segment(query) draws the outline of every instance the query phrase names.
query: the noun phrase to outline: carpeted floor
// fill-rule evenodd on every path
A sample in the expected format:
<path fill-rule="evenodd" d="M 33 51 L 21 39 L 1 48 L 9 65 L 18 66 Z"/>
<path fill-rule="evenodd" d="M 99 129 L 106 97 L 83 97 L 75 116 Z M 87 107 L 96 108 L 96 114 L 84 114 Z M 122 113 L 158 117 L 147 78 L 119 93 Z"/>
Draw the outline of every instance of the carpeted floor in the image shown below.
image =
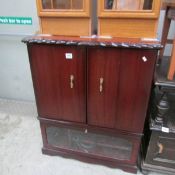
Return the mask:
<path fill-rule="evenodd" d="M 20 102 L 0 99 L 0 175 L 63 175 L 128 175 L 130 174 L 117 169 L 108 168 L 104 166 L 88 164 L 80 162 L 75 160 L 62 158 L 63 157 L 54 157 L 42 155 L 41 151 L 42 143 L 40 132 L 39 123 L 36 118 L 37 114 L 35 104 L 26 102 Z"/>

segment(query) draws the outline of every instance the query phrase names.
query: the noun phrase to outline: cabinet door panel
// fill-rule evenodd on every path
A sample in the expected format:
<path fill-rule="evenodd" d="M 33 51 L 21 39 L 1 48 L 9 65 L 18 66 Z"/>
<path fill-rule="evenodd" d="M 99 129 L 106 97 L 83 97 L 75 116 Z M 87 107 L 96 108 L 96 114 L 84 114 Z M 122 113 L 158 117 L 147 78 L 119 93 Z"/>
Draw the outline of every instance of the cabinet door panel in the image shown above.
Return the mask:
<path fill-rule="evenodd" d="M 127 49 L 123 50 L 121 55 L 120 72 L 119 86 L 118 105 L 118 116 L 119 116 L 115 126 L 116 128 L 129 131 L 141 133 L 142 132 L 145 119 L 146 115 L 152 82 L 154 70 L 154 68 L 156 60 L 157 51 L 141 50 L 125 50 Z"/>
<path fill-rule="evenodd" d="M 154 69 L 155 64 L 156 60 L 157 51 L 142 50 L 120 49 L 105 48 L 107 49 L 89 49 L 88 66 L 88 89 L 87 116 L 88 124 L 104 127 L 134 132 L 138 133 L 142 133 L 144 123 L 146 115 L 148 104 Z M 103 91 L 100 93 L 99 89 L 100 85 L 100 79 L 102 76 L 104 78 L 103 87 Z"/>
<path fill-rule="evenodd" d="M 85 91 L 86 84 L 85 73 L 85 50 L 82 48 L 62 46 L 56 47 L 58 46 L 38 45 L 29 46 L 30 54 L 30 60 L 35 90 L 37 104 L 38 106 L 38 112 L 40 117 L 46 117 L 46 118 L 63 120 L 79 122 L 85 122 L 86 120 Z M 66 60 L 66 53 L 68 58 Z"/>
<path fill-rule="evenodd" d="M 88 124 L 105 127 L 114 128 L 115 126 L 115 122 L 117 117 L 118 87 L 119 68 L 120 60 L 119 62 L 120 55 L 120 51 L 113 48 L 92 48 L 88 50 L 88 85 L 87 106 L 87 116 Z M 101 83 L 100 78 L 103 78 L 103 81 Z M 100 82 L 102 86 L 100 87 Z M 102 92 L 100 92 L 100 89 L 101 89 Z"/>

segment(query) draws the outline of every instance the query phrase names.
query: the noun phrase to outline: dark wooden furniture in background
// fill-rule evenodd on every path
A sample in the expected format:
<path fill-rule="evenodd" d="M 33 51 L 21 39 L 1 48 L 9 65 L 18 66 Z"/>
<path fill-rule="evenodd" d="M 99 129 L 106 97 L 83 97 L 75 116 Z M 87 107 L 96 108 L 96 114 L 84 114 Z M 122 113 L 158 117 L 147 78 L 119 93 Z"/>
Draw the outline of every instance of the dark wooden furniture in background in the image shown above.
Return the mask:
<path fill-rule="evenodd" d="M 175 172 L 175 135 L 171 133 L 164 133 L 160 131 L 152 131 L 150 142 L 147 154 L 146 159 L 144 163 L 143 174 L 147 175 L 151 171 L 155 171 L 164 174 L 168 174 L 173 175 Z"/>
<path fill-rule="evenodd" d="M 175 174 L 175 144 L 174 146 L 175 138 L 175 108 L 174 110 L 175 102 L 175 77 L 173 77 L 175 72 L 175 50 L 174 52 L 175 41 L 171 42 L 171 41 L 167 39 L 172 18 L 175 19 L 175 2 L 172 0 L 163 0 L 163 7 L 166 11 L 163 31 L 162 40 L 162 44 L 164 47 L 160 52 L 161 63 L 157 66 L 155 80 L 155 85 L 154 102 L 152 107 L 150 123 L 150 128 L 152 131 L 152 133 L 146 156 L 142 166 L 143 170 L 150 171 L 155 171 L 167 174 Z M 174 44 L 173 45 L 171 60 L 167 57 L 163 57 L 165 47 L 166 43 Z"/>
<path fill-rule="evenodd" d="M 168 72 L 167 77 L 169 80 L 173 80 L 173 77 L 175 73 L 175 36 L 173 40 L 169 40 L 168 37 L 170 26 L 172 21 L 175 20 L 175 1 L 173 0 L 163 0 L 162 7 L 163 10 L 165 10 L 165 16 L 163 28 L 162 37 L 162 43 L 161 43 L 164 47 L 160 52 L 160 56 L 159 56 L 161 60 L 163 57 L 163 56 L 165 49 L 166 44 L 173 44 L 172 54 L 171 55 L 169 68 Z"/>
<path fill-rule="evenodd" d="M 118 167 L 126 171 L 137 173 L 137 160 L 140 148 L 140 142 L 143 135 L 143 130 L 150 93 L 155 65 L 158 51 L 162 47 L 158 42 L 152 43 L 143 42 L 138 39 L 115 39 L 111 40 L 95 39 L 85 39 L 73 37 L 48 37 L 37 36 L 24 39 L 23 42 L 27 43 L 37 105 L 43 140 L 43 153 L 54 155 L 62 155 L 66 157 L 71 157 L 92 163 L 98 163 L 114 167 Z"/>
<path fill-rule="evenodd" d="M 175 172 L 175 107 L 175 78 L 171 81 L 166 79 L 169 65 L 169 58 L 164 57 L 162 60 L 161 64 L 157 67 L 156 71 L 155 82 L 154 96 L 152 99 L 155 101 L 152 101 L 152 109 L 150 115 L 150 128 L 152 131 L 151 137 L 145 158 L 145 159 L 142 164 L 143 173 L 148 175 L 149 171 L 154 171 L 159 172 L 165 174 L 174 174 Z"/>

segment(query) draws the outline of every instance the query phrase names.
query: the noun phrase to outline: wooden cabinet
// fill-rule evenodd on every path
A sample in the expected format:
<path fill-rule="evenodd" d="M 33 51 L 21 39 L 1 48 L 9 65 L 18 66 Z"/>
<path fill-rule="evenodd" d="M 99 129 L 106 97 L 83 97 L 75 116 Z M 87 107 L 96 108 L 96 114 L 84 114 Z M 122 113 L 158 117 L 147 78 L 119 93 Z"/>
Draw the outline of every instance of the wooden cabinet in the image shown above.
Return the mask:
<path fill-rule="evenodd" d="M 98 6 L 98 34 L 104 36 L 124 37 L 141 38 L 157 38 L 157 30 L 159 14 L 160 12 L 161 0 L 100 0 Z"/>
<path fill-rule="evenodd" d="M 85 40 L 77 38 L 43 37 L 34 37 L 26 40 L 28 47 L 31 68 L 36 98 L 44 145 L 43 150 L 44 153 L 55 155 L 56 154 L 76 158 L 93 163 L 98 163 L 121 168 L 126 171 L 137 172 L 137 157 L 139 153 L 140 142 L 142 135 L 152 81 L 155 63 L 156 63 L 157 53 L 160 46 L 158 43 L 150 44 L 143 44 L 136 42 L 128 43 L 117 40 L 106 41 L 104 40 Z"/>
<path fill-rule="evenodd" d="M 38 15 L 40 19 L 41 31 L 39 32 L 46 34 L 60 35 L 73 36 L 86 36 L 91 35 L 91 5 L 91 1 L 87 0 L 37 0 L 37 3 Z"/>
<path fill-rule="evenodd" d="M 40 20 L 40 24 L 41 28 L 40 33 L 45 34 L 57 35 L 66 36 L 90 36 L 94 34 L 98 34 L 100 36 L 122 37 L 143 38 L 157 38 L 157 30 L 159 14 L 160 12 L 161 0 L 98 0 L 100 1 L 94 0 L 37 0 L 37 5 L 38 15 Z"/>

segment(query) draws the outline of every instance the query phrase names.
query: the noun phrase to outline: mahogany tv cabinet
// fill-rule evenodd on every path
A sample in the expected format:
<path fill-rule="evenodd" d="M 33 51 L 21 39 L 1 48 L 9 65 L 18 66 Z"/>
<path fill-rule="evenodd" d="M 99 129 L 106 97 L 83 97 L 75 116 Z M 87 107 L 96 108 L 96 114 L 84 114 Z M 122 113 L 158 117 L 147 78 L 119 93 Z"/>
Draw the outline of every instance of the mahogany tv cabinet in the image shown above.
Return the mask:
<path fill-rule="evenodd" d="M 61 155 L 69 158 L 73 158 L 91 163 L 95 163 L 123 169 L 125 171 L 137 173 L 137 162 L 144 125 L 152 83 L 154 70 L 158 51 L 162 46 L 157 42 L 144 42 L 138 39 L 123 39 L 119 38 L 109 39 L 88 39 L 76 37 L 63 37 L 53 36 L 51 37 L 37 36 L 22 39 L 27 44 L 37 106 L 43 141 L 43 146 L 42 150 L 44 154 L 55 155 Z"/>

